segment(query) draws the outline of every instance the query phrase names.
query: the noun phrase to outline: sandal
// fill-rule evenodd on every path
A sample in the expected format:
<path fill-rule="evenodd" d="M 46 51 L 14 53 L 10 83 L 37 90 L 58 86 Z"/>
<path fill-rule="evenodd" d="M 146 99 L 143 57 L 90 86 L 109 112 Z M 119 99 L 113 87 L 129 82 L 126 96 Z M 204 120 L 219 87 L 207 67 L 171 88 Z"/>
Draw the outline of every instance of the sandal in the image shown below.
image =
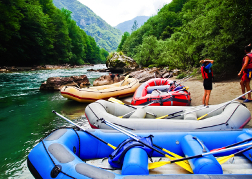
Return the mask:
<path fill-rule="evenodd" d="M 239 98 L 237 99 L 239 100 L 246 100 L 246 98 L 241 97 Z"/>
<path fill-rule="evenodd" d="M 244 103 L 248 102 L 252 102 L 252 100 L 247 99 L 243 101 Z"/>

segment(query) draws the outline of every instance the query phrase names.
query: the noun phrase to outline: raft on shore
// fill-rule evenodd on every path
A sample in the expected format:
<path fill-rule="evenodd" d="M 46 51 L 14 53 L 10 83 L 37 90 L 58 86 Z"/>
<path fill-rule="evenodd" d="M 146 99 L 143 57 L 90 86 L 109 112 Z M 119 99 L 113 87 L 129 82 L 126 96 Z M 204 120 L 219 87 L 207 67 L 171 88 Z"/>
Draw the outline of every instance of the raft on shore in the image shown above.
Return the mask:
<path fill-rule="evenodd" d="M 249 110 L 241 103 L 236 101 L 230 104 L 224 105 L 224 103 L 216 105 L 210 105 L 209 107 L 199 106 L 194 107 L 192 106 L 148 106 L 143 108 L 143 106 L 135 106 L 123 105 L 103 100 L 99 100 L 88 105 L 85 109 L 85 114 L 89 123 L 92 128 L 97 129 L 97 128 L 104 129 L 112 129 L 100 120 L 102 118 L 111 122 L 130 129 L 137 130 L 172 130 L 174 129 L 182 131 L 185 130 L 222 130 L 237 129 L 242 128 L 249 122 L 251 118 L 251 114 Z M 196 120 L 200 117 L 217 108 L 219 109 L 211 113 L 202 119 L 200 120 Z M 156 119 L 157 117 L 169 115 L 170 119 Z M 117 116 L 125 116 L 122 118 Z"/>
<path fill-rule="evenodd" d="M 176 81 L 169 80 L 168 78 L 153 78 L 140 85 L 139 87 L 135 92 L 131 102 L 132 105 L 144 105 L 149 104 L 152 106 L 190 106 L 191 102 L 190 92 L 187 91 L 182 85 L 178 84 L 176 84 Z M 161 101 L 158 103 L 151 103 L 156 100 Z"/>
<path fill-rule="evenodd" d="M 139 81 L 135 78 L 129 78 L 124 81 L 116 83 L 109 85 L 98 86 L 94 87 L 84 88 L 79 88 L 70 86 L 66 86 L 61 89 L 61 95 L 66 98 L 80 102 L 93 102 L 100 99 L 107 99 L 111 97 L 114 97 L 121 98 L 133 95 L 135 91 L 139 86 Z"/>
<path fill-rule="evenodd" d="M 199 179 L 224 179 L 230 177 L 236 179 L 247 179 L 252 177 L 251 149 L 243 153 L 239 156 L 230 158 L 230 160 L 221 165 L 214 157 L 227 156 L 245 148 L 212 155 L 208 155 L 201 157 L 188 160 L 190 166 L 194 174 L 189 173 L 188 171 L 173 163 L 159 168 L 148 170 L 148 164 L 150 161 L 145 151 L 141 148 L 134 147 L 127 151 L 123 159 L 123 165 L 122 169 L 116 169 L 111 167 L 108 163 L 106 159 L 114 150 L 112 148 L 85 132 L 69 128 L 59 129 L 51 133 L 34 147 L 29 154 L 27 160 L 27 164 L 30 171 L 35 178 L 70 178 L 87 179 L 91 178 L 96 179 L 141 179 L 145 178 L 154 179 L 172 178 Z M 198 155 L 203 153 L 203 148 L 208 152 L 213 149 L 219 148 L 252 138 L 252 131 L 247 128 L 242 130 L 202 132 L 197 131 L 185 132 L 150 131 L 146 132 L 137 131 L 133 132 L 139 136 L 146 137 L 150 135 L 154 136 L 152 140 L 154 144 L 170 151 L 183 157 Z M 114 146 L 118 146 L 121 142 L 127 138 L 124 134 L 108 130 L 86 130 L 89 132 Z M 155 163 L 162 157 L 161 160 L 168 161 L 162 155 L 154 151 L 151 156 Z"/>

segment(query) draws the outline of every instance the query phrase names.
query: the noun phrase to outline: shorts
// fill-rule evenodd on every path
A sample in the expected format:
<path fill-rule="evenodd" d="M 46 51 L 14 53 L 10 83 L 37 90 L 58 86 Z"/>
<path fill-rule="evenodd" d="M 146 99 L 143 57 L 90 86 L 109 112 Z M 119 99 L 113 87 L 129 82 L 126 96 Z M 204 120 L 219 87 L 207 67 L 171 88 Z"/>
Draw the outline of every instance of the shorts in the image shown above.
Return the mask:
<path fill-rule="evenodd" d="M 204 79 L 203 84 L 205 90 L 212 90 L 212 79 Z"/>
<path fill-rule="evenodd" d="M 242 78 L 241 76 L 241 81 L 245 82 L 249 82 L 250 80 L 251 79 L 247 77 L 247 73 L 243 71 Z"/>

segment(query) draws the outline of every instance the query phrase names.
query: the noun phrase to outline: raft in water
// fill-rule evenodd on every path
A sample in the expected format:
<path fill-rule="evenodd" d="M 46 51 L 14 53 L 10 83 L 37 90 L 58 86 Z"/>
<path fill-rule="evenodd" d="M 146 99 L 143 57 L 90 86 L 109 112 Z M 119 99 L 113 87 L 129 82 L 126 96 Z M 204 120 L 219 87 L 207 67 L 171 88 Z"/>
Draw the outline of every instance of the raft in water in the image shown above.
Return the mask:
<path fill-rule="evenodd" d="M 211 105 L 207 108 L 200 106 L 192 107 L 194 106 L 148 106 L 144 108 L 141 106 L 136 106 L 132 107 L 116 103 L 112 103 L 108 101 L 103 100 L 99 100 L 95 102 L 88 105 L 85 109 L 85 114 L 92 128 L 111 129 L 110 127 L 103 123 L 100 119 L 102 118 L 111 122 L 130 129 L 139 130 L 174 130 L 172 129 L 181 130 L 222 130 L 237 129 L 242 128 L 250 121 L 251 117 L 251 113 L 242 103 L 236 102 L 231 103 L 227 105 L 220 104 L 216 105 Z M 150 114 L 154 114 L 159 117 L 175 113 L 180 111 L 180 113 L 174 114 L 178 116 L 170 119 L 155 119 L 157 118 Z M 201 120 L 197 120 L 198 118 L 211 111 L 218 108 L 219 109 L 211 113 L 207 116 Z M 117 117 L 125 115 L 124 118 Z M 195 112 L 187 113 L 194 110 Z M 188 113 L 184 115 L 179 114 Z M 172 115 L 167 117 L 173 117 Z"/>
<path fill-rule="evenodd" d="M 148 170 L 148 157 L 146 153 L 139 148 L 133 148 L 127 151 L 123 160 L 123 166 L 121 170 L 113 170 L 108 164 L 106 158 L 115 150 L 83 131 L 79 131 L 69 128 L 56 130 L 36 145 L 29 154 L 27 160 L 28 168 L 35 178 L 71 178 L 86 179 L 90 178 L 97 179 L 132 179 L 141 178 L 160 179 L 166 178 L 205 179 L 222 179 L 230 177 L 236 179 L 241 178 L 246 179 L 252 177 L 252 170 L 251 157 L 252 149 L 245 152 L 240 156 L 232 158 L 226 163 L 220 165 L 215 157 L 222 156 L 226 156 L 243 149 L 213 155 L 209 155 L 202 157 L 189 160 L 189 163 L 194 174 L 191 174 L 184 169 L 174 164 L 170 164 L 156 169 Z M 208 152 L 213 149 L 219 148 L 252 138 L 252 131 L 247 128 L 242 130 L 202 132 L 197 131 L 185 132 L 176 132 L 154 131 L 148 132 L 134 131 L 139 136 L 146 137 L 153 134 L 153 143 L 181 156 L 191 156 L 203 153 L 203 147 Z M 88 131 L 114 146 L 118 146 L 121 142 L 127 138 L 124 134 L 108 130 L 88 130 Z M 152 157 L 155 162 L 162 156 L 161 160 L 165 160 L 161 154 L 153 152 Z"/>

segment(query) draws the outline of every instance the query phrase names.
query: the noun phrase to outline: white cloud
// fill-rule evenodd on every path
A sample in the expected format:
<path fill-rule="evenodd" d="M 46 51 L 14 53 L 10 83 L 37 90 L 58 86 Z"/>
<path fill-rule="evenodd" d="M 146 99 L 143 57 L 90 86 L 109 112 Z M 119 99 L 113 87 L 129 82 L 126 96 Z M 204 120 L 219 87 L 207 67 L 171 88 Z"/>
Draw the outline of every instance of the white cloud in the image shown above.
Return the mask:
<path fill-rule="evenodd" d="M 109 24 L 112 26 L 115 26 L 122 22 L 133 19 L 137 16 L 149 16 L 156 15 L 158 11 L 158 9 L 160 9 L 166 4 L 170 3 L 173 0 L 77 0 L 79 1 L 86 6 L 90 8 L 93 12 L 99 16 Z"/>

